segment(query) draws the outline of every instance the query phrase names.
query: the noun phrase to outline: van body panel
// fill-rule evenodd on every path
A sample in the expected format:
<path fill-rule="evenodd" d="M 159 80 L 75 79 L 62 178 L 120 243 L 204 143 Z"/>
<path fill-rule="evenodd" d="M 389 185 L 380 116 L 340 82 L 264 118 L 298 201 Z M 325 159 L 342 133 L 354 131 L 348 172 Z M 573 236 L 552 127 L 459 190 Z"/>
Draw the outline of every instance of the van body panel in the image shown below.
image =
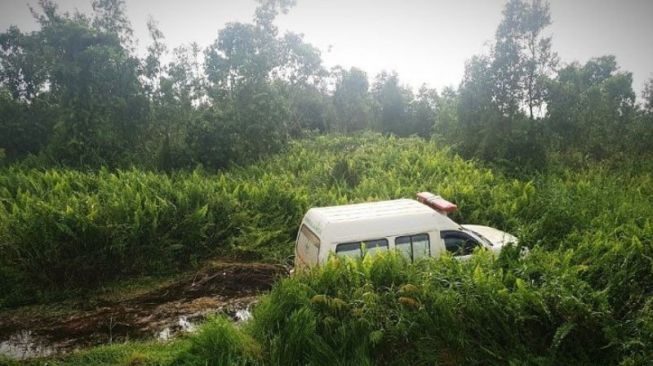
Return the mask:
<path fill-rule="evenodd" d="M 297 266 L 310 266 L 314 264 L 312 259 L 306 260 L 306 244 L 303 240 L 300 244 L 301 228 L 308 228 L 319 239 L 320 245 L 317 262 L 322 263 L 326 261 L 331 253 L 335 253 L 337 244 L 361 242 L 383 239 L 388 239 L 388 250 L 396 249 L 396 237 L 411 236 L 422 234 L 428 235 L 430 256 L 439 256 L 445 250 L 439 233 L 442 228 L 453 230 L 460 230 L 460 226 L 445 215 L 434 210 L 429 207 L 414 200 L 406 199 L 399 200 L 385 201 L 328 207 L 312 208 L 305 215 L 298 235 L 295 253 Z"/>
<path fill-rule="evenodd" d="M 308 267 L 313 266 L 319 263 L 319 256 L 321 245 L 321 241 L 319 238 L 307 225 L 303 224 L 298 233 L 295 249 L 295 267 Z"/>
<path fill-rule="evenodd" d="M 374 248 L 373 253 L 386 249 L 385 245 L 378 245 L 387 239 L 387 250 L 397 250 L 397 238 L 401 238 L 404 253 L 419 257 L 424 249 L 421 234 L 428 235 L 428 256 L 437 257 L 448 251 L 460 259 L 467 258 L 472 251 L 466 244 L 472 242 L 473 246 L 483 247 L 496 252 L 507 242 L 516 242 L 517 238 L 507 233 L 490 227 L 475 225 L 459 225 L 444 214 L 426 205 L 411 199 L 394 200 L 337 206 L 313 208 L 309 209 L 303 219 L 297 239 L 295 253 L 295 266 L 300 267 L 318 265 L 325 262 L 332 253 L 336 253 L 339 244 L 343 244 L 341 254 L 351 256 L 363 255 L 365 251 L 364 242 L 369 241 Z M 469 238 L 462 241 L 459 248 L 467 251 L 462 254 L 456 251 L 456 240 L 451 235 Z M 410 237 L 410 248 L 408 246 L 406 237 Z M 447 241 L 446 245 L 442 235 L 446 235 Z"/>

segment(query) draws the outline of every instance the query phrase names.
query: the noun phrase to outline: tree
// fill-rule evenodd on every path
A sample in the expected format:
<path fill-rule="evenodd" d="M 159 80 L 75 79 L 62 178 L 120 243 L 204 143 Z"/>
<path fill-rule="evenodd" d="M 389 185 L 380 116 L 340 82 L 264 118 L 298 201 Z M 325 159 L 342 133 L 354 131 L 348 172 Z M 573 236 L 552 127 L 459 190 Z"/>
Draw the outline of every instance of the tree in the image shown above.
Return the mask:
<path fill-rule="evenodd" d="M 147 23 L 147 26 L 150 37 L 152 43 L 147 48 L 147 55 L 143 64 L 143 86 L 151 101 L 155 100 L 160 92 L 160 82 L 166 71 L 164 65 L 161 64 L 161 59 L 167 52 L 167 48 L 164 42 L 165 38 L 154 19 L 150 18 Z"/>
<path fill-rule="evenodd" d="M 333 102 L 337 121 L 334 130 L 340 132 L 347 133 L 362 130 L 371 126 L 371 112 L 369 88 L 369 84 L 366 73 L 360 69 L 354 68 L 347 70 L 337 67 L 331 72 L 335 79 L 335 89 L 333 95 Z"/>
<path fill-rule="evenodd" d="M 383 72 L 376 77 L 372 90 L 372 93 L 377 111 L 378 127 L 382 132 L 391 133 L 401 136 L 407 136 L 413 133 L 413 129 L 410 125 L 409 111 L 410 103 L 413 99 L 411 90 L 399 86 L 399 79 L 396 72 L 389 73 Z"/>
<path fill-rule="evenodd" d="M 460 123 L 458 119 L 458 106 L 460 99 L 457 90 L 452 87 L 445 87 L 436 100 L 436 105 L 435 109 L 436 113 L 436 117 L 432 127 L 435 138 L 441 141 L 450 142 L 454 143 L 460 140 Z"/>
<path fill-rule="evenodd" d="M 282 96 L 274 85 L 265 84 L 246 84 L 238 87 L 231 97 L 230 103 L 205 109 L 200 117 L 192 121 L 189 132 L 187 142 L 195 160 L 201 162 L 204 166 L 216 169 L 223 168 L 232 163 L 245 163 L 253 161 L 265 155 L 279 151 L 286 143 L 289 137 L 287 122 L 290 116 L 287 100 Z"/>
<path fill-rule="evenodd" d="M 535 109 L 539 109 L 544 102 L 546 90 L 547 80 L 554 72 L 557 65 L 557 56 L 551 49 L 551 37 L 544 37 L 543 32 L 546 27 L 551 24 L 549 3 L 538 0 L 533 0 L 529 2 L 522 0 L 510 0 L 506 5 L 503 12 L 503 18 L 496 32 L 496 41 L 493 53 L 494 60 L 493 65 L 495 77 L 495 100 L 503 114 L 508 117 L 514 117 L 522 106 L 526 107 L 531 120 L 535 120 Z"/>
<path fill-rule="evenodd" d="M 36 52 L 41 48 L 39 35 L 22 33 L 17 27 L 12 26 L 4 33 L 0 34 L 0 147 L 4 149 L 7 158 L 13 160 L 29 154 L 38 154 L 49 141 L 58 111 L 56 103 L 46 89 L 51 61 L 44 57 L 41 52 Z"/>
<path fill-rule="evenodd" d="M 42 89 L 48 76 L 48 65 L 47 60 L 44 60 L 41 54 L 34 52 L 38 47 L 39 38 L 32 34 L 24 34 L 16 26 L 12 26 L 4 33 L 0 34 L 0 45 L 1 49 L 0 58 L 0 83 L 7 91 L 11 93 L 11 97 L 16 100 L 32 101 Z"/>
<path fill-rule="evenodd" d="M 294 85 L 279 81 L 276 84 L 282 94 L 286 96 L 289 104 L 289 110 L 291 114 L 289 127 L 292 137 L 299 137 L 310 131 L 322 133 L 327 132 L 333 124 L 334 114 L 333 107 L 331 100 L 326 92 L 322 87 L 309 84 L 298 84 Z"/>
<path fill-rule="evenodd" d="M 296 0 L 256 0 L 259 4 L 255 12 L 254 22 L 259 28 L 268 32 L 273 36 L 277 36 L 277 29 L 273 23 L 279 13 L 286 14 L 292 7 L 296 5 Z"/>
<path fill-rule="evenodd" d="M 114 34 L 118 36 L 121 44 L 129 48 L 133 47 L 133 30 L 130 22 L 126 15 L 125 0 L 93 0 L 92 5 L 95 15 L 92 23 L 93 28 L 105 33 Z"/>
<path fill-rule="evenodd" d="M 15 160 L 30 154 L 36 155 L 46 146 L 51 136 L 53 128 L 53 122 L 57 119 L 58 109 L 52 105 L 51 100 L 46 96 L 34 99 L 29 103 L 13 98 L 10 92 L 0 88 L 0 147 L 4 150 L 7 160 Z"/>
<path fill-rule="evenodd" d="M 160 168 L 166 170 L 175 169 L 191 165 L 192 157 L 186 145 L 190 126 L 201 114 L 205 106 L 204 81 L 199 60 L 200 49 L 197 44 L 191 44 L 187 46 L 179 46 L 172 51 L 173 60 L 162 67 L 163 72 L 158 81 L 159 86 L 151 101 L 152 109 L 152 117 L 150 137 L 155 153 L 150 155 L 156 156 L 156 165 Z"/>
<path fill-rule="evenodd" d="M 217 39 L 205 52 L 205 68 L 212 97 L 218 97 L 226 91 L 233 91 L 241 84 L 253 84 L 265 82 L 285 66 L 284 61 L 297 59 L 293 58 L 286 59 L 283 48 L 302 43 L 291 37 L 287 44 L 277 37 L 278 29 L 272 24 L 279 12 L 287 12 L 290 7 L 294 5 L 294 1 L 286 0 L 261 0 L 259 6 L 256 11 L 253 24 L 239 23 L 230 23 L 220 31 Z"/>
<path fill-rule="evenodd" d="M 438 116 L 439 95 L 435 89 L 430 89 L 423 85 L 419 90 L 416 98 L 411 105 L 412 132 L 422 137 L 426 138 L 430 137 L 434 129 Z"/>
<path fill-rule="evenodd" d="M 332 114 L 330 102 L 327 95 L 325 78 L 328 74 L 323 66 L 319 50 L 304 41 L 303 36 L 293 33 L 286 33 L 280 40 L 281 46 L 282 64 L 274 70 L 275 83 L 281 92 L 288 100 L 291 116 L 289 127 L 292 137 L 299 137 L 306 131 L 314 131 L 325 132 L 331 123 Z"/>
<path fill-rule="evenodd" d="M 215 42 L 205 50 L 206 88 L 208 92 L 207 109 L 194 124 L 188 137 L 189 145 L 197 160 L 214 167 L 224 167 L 230 162 L 246 162 L 279 150 L 286 142 L 290 135 L 290 103 L 283 83 L 279 82 L 285 74 L 294 83 L 305 82 L 316 65 L 308 59 L 314 55 L 309 47 L 304 45 L 300 37 L 278 38 L 278 31 L 273 22 L 280 12 L 286 12 L 295 2 L 285 0 L 260 1 L 252 24 L 231 23 L 221 30 Z M 213 153 L 221 153 L 220 157 L 206 157 L 207 150 Z"/>
<path fill-rule="evenodd" d="M 645 111 L 649 113 L 649 114 L 653 114 L 653 78 L 650 78 L 645 84 L 644 89 L 642 93 L 642 95 L 644 102 L 643 104 Z"/>
<path fill-rule="evenodd" d="M 549 129 L 557 140 L 555 148 L 564 151 L 579 151 L 598 159 L 604 158 L 611 154 L 628 148 L 624 143 L 636 115 L 635 94 L 632 88 L 632 74 L 628 72 L 620 72 L 614 56 L 605 56 L 589 60 L 585 65 L 573 63 L 561 69 L 549 88 L 549 94 L 547 98 L 548 122 Z"/>
<path fill-rule="evenodd" d="M 642 93 L 643 101 L 643 107 L 637 119 L 636 125 L 633 128 L 632 135 L 636 137 L 634 143 L 629 145 L 632 147 L 635 154 L 649 154 L 653 153 L 653 77 L 646 82 Z"/>
<path fill-rule="evenodd" d="M 457 140 L 459 152 L 464 156 L 471 157 L 476 156 L 491 160 L 497 155 L 496 151 L 501 148 L 505 138 L 512 134 L 512 126 L 505 121 L 511 122 L 511 118 L 502 113 L 505 111 L 494 98 L 494 74 L 492 68 L 492 59 L 481 56 L 476 56 L 466 63 L 465 72 L 459 90 L 458 117 Z"/>
<path fill-rule="evenodd" d="M 277 47 L 272 46 L 268 47 L 269 43 L 259 37 L 263 36 L 253 24 L 231 23 L 219 32 L 218 38 L 205 52 L 205 69 L 209 83 L 210 98 L 223 98 L 226 92 L 233 92 L 240 84 L 262 82 L 267 80 L 271 71 L 278 62 L 276 54 L 272 50 Z"/>
<path fill-rule="evenodd" d="M 458 151 L 464 156 L 475 157 L 504 165 L 510 170 L 518 171 L 520 166 L 540 168 L 544 161 L 540 126 L 535 123 L 538 110 L 544 105 L 548 82 L 557 64 L 557 56 L 551 49 L 551 38 L 544 36 L 543 32 L 550 23 L 549 4 L 540 0 L 509 0 L 504 7 L 502 20 L 496 31 L 490 54 L 475 56 L 466 63 L 464 76 L 459 88 L 457 102 L 448 101 L 449 111 L 454 105 L 458 108 L 455 118 L 445 114 L 437 125 L 436 132 L 448 137 L 447 141 L 455 143 Z"/>
<path fill-rule="evenodd" d="M 282 62 L 278 69 L 275 76 L 287 82 L 293 86 L 320 86 L 327 73 L 323 66 L 320 51 L 312 45 L 305 42 L 302 35 L 291 33 L 286 33 L 280 41 L 281 47 Z"/>
<path fill-rule="evenodd" d="M 40 12 L 31 9 L 41 29 L 24 35 L 15 28 L 0 36 L 3 45 L 2 64 L 2 82 L 10 91 L 14 100 L 24 101 L 22 117 L 31 117 L 45 106 L 51 106 L 45 115 L 36 119 L 48 122 L 40 123 L 38 129 L 51 128 L 47 133 L 47 149 L 50 156 L 58 162 L 73 165 L 111 164 L 125 158 L 139 145 L 140 135 L 147 120 L 147 101 L 144 97 L 139 79 L 139 62 L 121 42 L 121 34 L 127 34 L 129 28 L 120 2 L 103 1 L 93 4 L 98 14 L 93 22 L 82 14 L 60 14 L 55 4 L 46 0 L 40 0 Z M 31 145 L 40 146 L 44 143 L 40 141 Z M 24 119 L 27 124 L 34 124 L 30 120 Z"/>

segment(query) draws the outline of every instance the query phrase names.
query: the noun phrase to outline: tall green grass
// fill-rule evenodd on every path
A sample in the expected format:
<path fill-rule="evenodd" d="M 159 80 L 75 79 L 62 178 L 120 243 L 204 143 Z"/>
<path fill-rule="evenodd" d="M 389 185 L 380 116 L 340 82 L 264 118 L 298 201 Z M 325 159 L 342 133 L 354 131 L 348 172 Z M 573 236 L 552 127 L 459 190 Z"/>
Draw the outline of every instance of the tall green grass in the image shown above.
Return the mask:
<path fill-rule="evenodd" d="M 183 348 L 163 357 L 160 364 L 325 365 L 431 365 L 484 364 L 499 365 L 650 365 L 653 361 L 653 183 L 650 173 L 594 165 L 577 171 L 561 167 L 527 181 L 512 179 L 455 156 L 429 142 L 418 139 L 396 139 L 367 134 L 353 137 L 327 136 L 296 142 L 287 152 L 255 165 L 214 174 L 199 171 L 167 175 L 137 171 L 83 173 L 66 170 L 24 170 L 9 167 L 0 173 L 0 270 L 0 297 L 7 303 L 39 300 L 38 291 L 102 283 L 118 276 L 179 270 L 214 255 L 281 261 L 292 253 L 292 243 L 302 214 L 312 206 L 413 196 L 424 189 L 441 194 L 459 205 L 456 221 L 491 225 L 517 234 L 523 244 L 532 247 L 530 256 L 520 260 L 517 250 L 509 249 L 496 258 L 481 252 L 465 263 L 446 257 L 409 265 L 391 254 L 357 262 L 334 260 L 324 267 L 281 280 L 254 311 L 254 319 L 241 328 L 220 319 L 212 321 L 197 335 L 183 340 Z M 110 353 L 118 361 L 126 348 L 115 348 Z M 81 356 L 71 356 L 60 363 L 75 364 Z M 105 351 L 82 354 L 91 359 Z"/>
<path fill-rule="evenodd" d="M 465 211 L 484 196 L 500 197 L 486 213 L 471 215 L 472 220 L 482 216 L 503 226 L 510 216 L 510 207 L 520 203 L 507 198 L 523 194 L 523 185 L 517 182 L 505 184 L 493 174 L 419 139 L 392 139 L 369 134 L 357 137 L 324 137 L 303 141 L 292 146 L 288 152 L 256 165 L 215 174 L 198 171 L 166 175 L 136 170 L 85 172 L 55 169 L 42 170 L 10 168 L 0 171 L 0 249 L 4 254 L 0 259 L 0 304 L 36 301 L 48 292 L 97 286 L 116 277 L 175 271 L 195 265 L 205 258 L 217 255 L 228 255 L 249 259 L 282 261 L 292 253 L 292 243 L 301 217 L 309 206 L 339 204 L 348 202 L 413 196 L 416 191 L 428 189 L 439 192 L 461 204 Z"/>
<path fill-rule="evenodd" d="M 583 248 L 552 252 L 537 247 L 524 259 L 517 248 L 507 247 L 498 258 L 487 252 L 477 251 L 470 261 L 459 261 L 447 255 L 438 259 L 426 259 L 411 265 L 399 254 L 386 253 L 360 260 L 334 258 L 324 266 L 281 280 L 255 307 L 252 320 L 243 325 L 236 325 L 223 318 L 210 319 L 197 333 L 168 344 L 127 344 L 120 346 L 102 347 L 47 361 L 56 365 L 223 365 L 637 365 L 650 365 L 653 360 L 653 310 L 650 290 L 651 276 L 645 258 L 653 256 L 653 247 L 630 242 L 604 253 L 606 248 Z M 590 250 L 600 259 L 590 267 L 584 262 Z M 625 282 L 629 284 L 626 297 L 612 290 Z M 641 281 L 632 280 L 642 274 Z"/>
<path fill-rule="evenodd" d="M 650 295 L 650 275 L 628 289 L 633 295 L 648 291 L 648 300 L 636 298 L 622 299 L 619 293 L 612 293 L 608 288 L 621 285 L 621 275 L 598 282 L 593 273 L 614 270 L 610 261 L 595 264 L 591 270 L 583 262 L 584 253 L 571 250 L 564 253 L 550 252 L 537 248 L 526 259 L 519 259 L 518 250 L 509 249 L 496 259 L 487 253 L 478 253 L 471 261 L 461 262 L 447 256 L 438 260 L 426 260 L 410 266 L 399 256 L 389 255 L 358 262 L 335 260 L 319 269 L 284 280 L 255 309 L 253 322 L 248 330 L 266 349 L 267 365 L 346 365 L 350 364 L 371 365 L 509 365 L 585 365 L 648 364 L 652 361 L 653 322 Z M 653 250 L 627 244 L 615 252 L 614 256 L 652 256 Z M 616 269 L 627 273 L 632 267 Z"/>
<path fill-rule="evenodd" d="M 61 169 L 40 170 L 11 167 L 0 170 L 0 279 L 0 305 L 37 301 L 62 290 L 97 286 L 116 278 L 142 274 L 167 273 L 194 266 L 206 258 L 218 255 L 256 260 L 285 261 L 292 253 L 292 245 L 301 216 L 309 207 L 414 196 L 416 192 L 425 190 L 436 192 L 457 203 L 460 209 L 453 217 L 456 221 L 491 225 L 515 233 L 529 246 L 538 245 L 550 250 L 576 247 L 581 243 L 640 237 L 650 228 L 653 215 L 653 185 L 650 174 L 619 173 L 597 166 L 577 172 L 561 168 L 554 173 L 535 177 L 530 181 L 515 180 L 460 158 L 431 142 L 415 138 L 400 139 L 371 134 L 356 136 L 324 136 L 296 142 L 285 152 L 255 165 L 215 174 L 201 171 L 162 174 L 137 170 L 84 172 Z"/>

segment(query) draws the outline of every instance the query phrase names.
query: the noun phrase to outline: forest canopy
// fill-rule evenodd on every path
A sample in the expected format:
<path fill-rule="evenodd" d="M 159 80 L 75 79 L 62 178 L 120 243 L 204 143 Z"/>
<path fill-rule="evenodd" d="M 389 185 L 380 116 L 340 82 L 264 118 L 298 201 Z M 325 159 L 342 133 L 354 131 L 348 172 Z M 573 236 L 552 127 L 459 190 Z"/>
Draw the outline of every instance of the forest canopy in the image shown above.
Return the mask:
<path fill-rule="evenodd" d="M 552 158 L 562 157 L 573 162 L 592 160 L 618 160 L 651 153 L 653 137 L 653 82 L 648 82 L 638 103 L 630 72 L 621 70 L 614 55 L 599 56 L 584 63 L 561 63 L 547 29 L 551 22 L 550 6 L 544 1 L 511 0 L 506 3 L 502 19 L 486 53 L 474 56 L 466 63 L 464 77 L 458 87 L 435 90 L 425 86 L 416 91 L 402 83 L 399 74 L 389 71 L 372 76 L 359 68 L 325 67 L 318 49 L 304 40 L 302 35 L 290 32 L 282 34 L 274 23 L 277 16 L 292 9 L 294 0 L 261 0 L 250 23 L 233 22 L 220 29 L 214 42 L 204 49 L 193 43 L 170 49 L 155 21 L 149 21 L 150 44 L 144 57 L 137 56 L 131 24 L 125 13 L 125 0 L 93 0 L 91 14 L 61 12 L 52 0 L 42 0 L 31 10 L 39 28 L 29 33 L 12 26 L 0 35 L 0 161 L 88 168 L 133 166 L 164 171 L 202 166 L 210 170 L 248 163 L 284 148 L 290 139 L 331 132 L 346 133 L 369 130 L 400 136 L 415 135 L 449 144 L 464 157 L 480 159 L 518 173 L 544 169 Z"/>

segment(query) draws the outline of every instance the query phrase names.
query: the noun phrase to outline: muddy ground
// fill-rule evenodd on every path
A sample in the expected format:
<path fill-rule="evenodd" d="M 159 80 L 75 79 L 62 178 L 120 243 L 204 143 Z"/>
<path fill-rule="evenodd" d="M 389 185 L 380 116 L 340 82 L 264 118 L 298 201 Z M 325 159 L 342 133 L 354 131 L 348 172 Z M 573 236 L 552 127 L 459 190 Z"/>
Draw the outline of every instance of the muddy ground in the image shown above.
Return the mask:
<path fill-rule="evenodd" d="M 248 310 L 257 300 L 259 294 L 270 289 L 276 279 L 287 274 L 286 270 L 280 266 L 266 264 L 214 263 L 195 273 L 191 274 L 173 283 L 149 292 L 117 301 L 96 304 L 92 309 L 78 309 L 57 315 L 18 311 L 0 313 L 0 354 L 20 359 L 58 354 L 95 345 L 123 342 L 127 340 L 152 338 L 167 339 L 179 332 L 192 330 L 198 322 L 213 314 L 220 313 L 230 316 L 238 321 L 249 316 Z"/>

